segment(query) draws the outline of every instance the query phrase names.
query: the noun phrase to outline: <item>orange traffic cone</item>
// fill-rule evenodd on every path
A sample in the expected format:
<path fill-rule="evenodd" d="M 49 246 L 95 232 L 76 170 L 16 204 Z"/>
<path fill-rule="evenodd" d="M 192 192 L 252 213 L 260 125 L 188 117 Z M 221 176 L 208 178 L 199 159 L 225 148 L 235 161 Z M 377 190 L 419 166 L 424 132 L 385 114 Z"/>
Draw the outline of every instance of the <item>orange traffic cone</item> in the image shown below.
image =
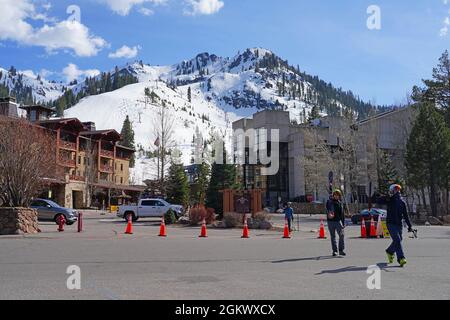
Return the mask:
<path fill-rule="evenodd" d="M 166 228 L 165 221 L 164 217 L 162 217 L 160 229 L 160 232 L 159 237 L 167 237 L 167 232 Z"/>
<path fill-rule="evenodd" d="M 133 234 L 132 227 L 132 219 L 133 218 L 129 217 L 126 229 L 125 234 L 131 235 Z"/>
<path fill-rule="evenodd" d="M 318 239 L 327 239 L 325 232 L 324 222 L 323 219 L 321 220 L 320 231 Z"/>
<path fill-rule="evenodd" d="M 201 231 L 201 233 L 199 237 L 202 238 L 207 238 L 207 230 L 206 223 L 205 219 L 203 219 Z"/>
<path fill-rule="evenodd" d="M 243 233 L 243 236 L 240 238 L 247 239 L 249 238 L 249 230 L 247 220 L 247 218 L 245 218 Z"/>
<path fill-rule="evenodd" d="M 384 238 L 384 232 L 381 219 L 381 215 L 379 215 L 378 218 L 377 226 L 376 230 L 376 234 L 378 238 Z"/>
<path fill-rule="evenodd" d="M 292 238 L 290 236 L 290 232 L 288 224 L 288 220 L 286 218 L 285 221 L 284 234 L 283 239 L 288 239 Z"/>
<path fill-rule="evenodd" d="M 374 237 L 376 238 L 377 236 L 375 225 L 373 217 L 371 217 L 370 232 L 370 236 L 371 238 Z"/>
<path fill-rule="evenodd" d="M 361 227 L 361 238 L 367 238 L 367 236 L 366 223 L 364 218 L 362 218 Z"/>

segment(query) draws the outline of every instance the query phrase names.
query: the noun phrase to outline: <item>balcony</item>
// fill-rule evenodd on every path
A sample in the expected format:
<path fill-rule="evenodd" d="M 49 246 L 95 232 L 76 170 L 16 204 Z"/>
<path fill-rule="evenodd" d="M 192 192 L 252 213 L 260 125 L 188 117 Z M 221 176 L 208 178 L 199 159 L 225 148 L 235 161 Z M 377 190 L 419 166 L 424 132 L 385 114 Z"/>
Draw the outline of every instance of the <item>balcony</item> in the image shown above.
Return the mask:
<path fill-rule="evenodd" d="M 117 154 L 116 159 L 126 161 L 130 161 L 131 159 L 132 158 L 128 156 L 124 156 L 118 155 Z"/>
<path fill-rule="evenodd" d="M 114 158 L 114 152 L 112 151 L 101 149 L 100 154 L 100 156 L 108 158 Z"/>
<path fill-rule="evenodd" d="M 70 175 L 69 178 L 70 181 L 74 181 L 85 182 L 86 178 L 82 176 L 72 175 Z"/>
<path fill-rule="evenodd" d="M 77 150 L 77 146 L 76 143 L 71 142 L 63 140 L 60 140 L 60 148 L 68 150 L 75 151 Z"/>
<path fill-rule="evenodd" d="M 59 157 L 59 164 L 66 167 L 76 167 L 76 163 L 75 159 L 71 159 L 62 157 Z"/>
<path fill-rule="evenodd" d="M 102 165 L 104 164 L 100 165 L 100 170 L 101 172 L 110 173 L 114 173 L 114 168 L 112 166 L 108 165 Z"/>

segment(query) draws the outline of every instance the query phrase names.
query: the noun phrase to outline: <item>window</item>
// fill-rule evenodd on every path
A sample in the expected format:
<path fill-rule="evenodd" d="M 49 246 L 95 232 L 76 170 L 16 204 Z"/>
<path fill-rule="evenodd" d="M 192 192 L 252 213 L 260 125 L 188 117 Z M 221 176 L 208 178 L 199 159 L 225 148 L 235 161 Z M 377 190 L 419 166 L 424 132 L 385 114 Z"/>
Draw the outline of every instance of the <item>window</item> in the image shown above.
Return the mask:
<path fill-rule="evenodd" d="M 142 200 L 141 206 L 148 206 L 152 207 L 156 206 L 156 202 L 158 201 L 150 200 L 144 200 L 143 202 Z"/>
<path fill-rule="evenodd" d="M 123 173 L 123 164 L 121 164 L 121 170 Z"/>
<path fill-rule="evenodd" d="M 120 178 L 120 183 L 123 184 L 123 177 Z"/>
<path fill-rule="evenodd" d="M 47 207 L 48 204 L 44 201 L 40 200 L 36 200 L 31 203 L 31 207 Z"/>
<path fill-rule="evenodd" d="M 81 165 L 82 163 L 82 161 L 81 156 L 78 156 L 78 164 Z"/>
<path fill-rule="evenodd" d="M 37 120 L 37 115 L 36 110 L 31 110 L 30 113 L 30 121 L 32 121 L 32 122 Z"/>
<path fill-rule="evenodd" d="M 155 201 L 156 206 L 163 207 L 164 207 L 164 204 L 163 203 L 159 201 Z"/>

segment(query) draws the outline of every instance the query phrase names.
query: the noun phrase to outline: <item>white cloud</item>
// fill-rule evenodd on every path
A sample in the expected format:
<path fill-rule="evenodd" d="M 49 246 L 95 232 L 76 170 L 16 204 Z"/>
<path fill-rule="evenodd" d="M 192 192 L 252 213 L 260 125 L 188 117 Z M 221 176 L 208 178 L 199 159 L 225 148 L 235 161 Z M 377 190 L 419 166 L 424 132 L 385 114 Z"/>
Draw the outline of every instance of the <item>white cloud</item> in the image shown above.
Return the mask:
<path fill-rule="evenodd" d="M 444 24 L 443 28 L 441 28 L 440 32 L 440 36 L 442 37 L 446 37 L 448 34 L 449 29 L 450 25 L 450 17 L 448 17 L 444 20 Z"/>
<path fill-rule="evenodd" d="M 0 20 L 0 40 L 8 40 L 15 41 L 21 44 L 27 45 L 44 47 L 50 53 L 62 49 L 74 51 L 76 55 L 87 57 L 96 55 L 99 51 L 107 45 L 106 41 L 99 37 L 93 36 L 86 26 L 76 21 L 62 21 L 58 22 L 53 18 L 49 18 L 44 14 L 39 12 L 30 0 L 2 0 L 2 17 Z M 29 23 L 29 20 L 41 20 L 44 22 L 43 26 L 36 28 Z"/>
<path fill-rule="evenodd" d="M 39 73 L 40 77 L 45 79 L 46 78 L 53 75 L 55 73 L 51 71 L 46 69 L 41 69 L 41 71 Z"/>
<path fill-rule="evenodd" d="M 142 15 L 147 16 L 151 16 L 155 13 L 154 12 L 153 10 L 148 8 L 143 7 L 139 9 L 139 11 Z"/>
<path fill-rule="evenodd" d="M 151 3 L 155 5 L 159 5 L 166 4 L 168 0 L 99 0 L 102 2 L 106 3 L 110 8 L 112 10 L 116 13 L 120 15 L 125 16 L 129 14 L 131 10 L 134 6 L 141 5 L 145 3 Z M 147 13 L 150 11 L 146 11 Z M 151 9 L 146 9 L 149 10 Z"/>
<path fill-rule="evenodd" d="M 140 46 L 135 46 L 132 48 L 129 47 L 125 45 L 123 46 L 115 52 L 109 54 L 109 58 L 125 58 L 129 59 L 134 58 L 138 55 L 138 53 L 141 48 Z"/>
<path fill-rule="evenodd" d="M 73 64 L 74 63 L 69 63 L 68 66 L 63 69 L 62 73 L 65 78 L 67 82 L 71 82 L 71 81 L 80 79 L 82 77 L 94 77 L 100 74 L 100 71 L 96 69 L 80 70 L 77 65 Z"/>
<path fill-rule="evenodd" d="M 37 78 L 37 75 L 31 70 L 26 70 L 18 72 L 30 78 L 35 79 Z"/>
<path fill-rule="evenodd" d="M 190 7 L 188 10 L 185 10 L 185 14 L 190 15 L 209 15 L 214 14 L 220 11 L 224 6 L 224 2 L 220 0 L 186 0 L 187 5 Z"/>

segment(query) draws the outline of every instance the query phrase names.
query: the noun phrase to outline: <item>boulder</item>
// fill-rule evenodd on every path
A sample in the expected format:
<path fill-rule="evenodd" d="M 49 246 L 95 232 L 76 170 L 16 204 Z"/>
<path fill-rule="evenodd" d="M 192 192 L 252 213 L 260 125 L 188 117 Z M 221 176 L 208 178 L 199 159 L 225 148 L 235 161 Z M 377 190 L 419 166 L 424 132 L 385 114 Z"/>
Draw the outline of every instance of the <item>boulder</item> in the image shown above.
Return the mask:
<path fill-rule="evenodd" d="M 177 223 L 181 225 L 189 225 L 190 223 L 190 219 L 188 217 L 184 216 L 180 218 Z"/>

